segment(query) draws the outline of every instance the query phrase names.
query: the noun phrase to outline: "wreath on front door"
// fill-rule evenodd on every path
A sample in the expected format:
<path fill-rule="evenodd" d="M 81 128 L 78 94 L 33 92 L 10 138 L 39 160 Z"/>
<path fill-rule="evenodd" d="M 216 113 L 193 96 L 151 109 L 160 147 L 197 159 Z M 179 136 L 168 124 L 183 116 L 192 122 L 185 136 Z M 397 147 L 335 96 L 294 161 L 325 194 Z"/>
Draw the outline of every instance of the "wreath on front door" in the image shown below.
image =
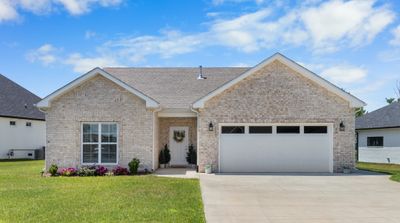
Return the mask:
<path fill-rule="evenodd" d="M 174 133 L 174 140 L 177 142 L 182 142 L 185 137 L 185 131 L 179 131 L 175 130 Z"/>

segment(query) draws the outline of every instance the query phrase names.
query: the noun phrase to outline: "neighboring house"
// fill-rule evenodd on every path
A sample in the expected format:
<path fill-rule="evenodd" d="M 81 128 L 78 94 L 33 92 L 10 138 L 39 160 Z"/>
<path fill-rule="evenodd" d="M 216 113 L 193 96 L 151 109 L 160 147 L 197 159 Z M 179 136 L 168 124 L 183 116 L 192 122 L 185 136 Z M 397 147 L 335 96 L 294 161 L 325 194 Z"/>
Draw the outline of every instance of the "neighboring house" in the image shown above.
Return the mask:
<path fill-rule="evenodd" d="M 46 163 L 47 167 L 53 163 L 63 167 L 95 164 L 127 166 L 128 162 L 134 157 L 141 159 L 141 168 L 153 170 L 158 168 L 158 154 L 163 145 L 168 143 L 171 153 L 171 165 L 186 165 L 186 154 L 188 145 L 193 144 L 197 150 L 199 170 L 202 172 L 207 164 L 211 164 L 214 171 L 225 172 L 328 172 L 339 171 L 344 167 L 355 167 L 355 147 L 354 108 L 365 106 L 365 103 L 280 54 L 277 53 L 252 68 L 134 68 L 96 68 L 51 94 L 38 103 L 38 107 L 46 112 L 47 128 L 47 138 Z"/>
<path fill-rule="evenodd" d="M 42 148 L 46 145 L 45 118 L 44 114 L 37 109 L 34 105 L 41 100 L 40 98 L 19 85 L 0 74 L 0 159 L 13 158 L 35 158 L 34 150 Z"/>
<path fill-rule="evenodd" d="M 359 161 L 371 162 L 386 163 L 390 162 L 393 163 L 400 163 L 400 102 L 393 102 L 393 103 L 372 112 L 366 114 L 356 119 L 356 129 L 358 137 L 358 146 L 359 156 L 358 154 Z"/>

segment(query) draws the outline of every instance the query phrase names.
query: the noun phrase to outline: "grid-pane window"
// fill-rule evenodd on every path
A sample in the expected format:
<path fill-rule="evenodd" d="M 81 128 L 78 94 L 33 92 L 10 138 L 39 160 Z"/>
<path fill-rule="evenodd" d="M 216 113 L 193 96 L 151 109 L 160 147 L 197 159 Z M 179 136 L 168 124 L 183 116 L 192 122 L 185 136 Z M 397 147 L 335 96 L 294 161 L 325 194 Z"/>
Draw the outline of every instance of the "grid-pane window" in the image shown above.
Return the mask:
<path fill-rule="evenodd" d="M 222 126 L 221 131 L 222 134 L 244 134 L 245 130 L 245 127 L 243 126 Z"/>
<path fill-rule="evenodd" d="M 249 126 L 249 133 L 252 134 L 271 134 L 272 132 L 272 126 Z"/>
<path fill-rule="evenodd" d="M 98 163 L 98 144 L 83 144 L 83 163 Z"/>
<path fill-rule="evenodd" d="M 383 137 L 367 137 L 367 146 L 378 147 L 383 147 Z"/>
<path fill-rule="evenodd" d="M 83 163 L 117 163 L 117 123 L 85 123 L 82 127 L 82 153 Z"/>
<path fill-rule="evenodd" d="M 298 126 L 277 126 L 277 133 L 280 134 L 293 134 L 293 133 L 295 134 L 300 133 L 300 127 Z"/>
<path fill-rule="evenodd" d="M 327 126 L 304 126 L 304 133 L 307 134 L 322 134 L 327 133 Z"/>

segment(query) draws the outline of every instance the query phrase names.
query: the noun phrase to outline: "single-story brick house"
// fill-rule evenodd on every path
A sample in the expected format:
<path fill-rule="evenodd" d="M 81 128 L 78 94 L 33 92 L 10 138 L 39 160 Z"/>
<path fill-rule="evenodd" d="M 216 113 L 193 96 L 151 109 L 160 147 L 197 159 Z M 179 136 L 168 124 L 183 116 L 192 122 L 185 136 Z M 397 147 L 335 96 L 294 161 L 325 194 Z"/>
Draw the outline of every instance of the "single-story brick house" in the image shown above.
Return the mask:
<path fill-rule="evenodd" d="M 189 145 L 193 144 L 197 151 L 197 162 L 200 171 L 204 171 L 206 165 L 211 163 L 213 171 L 224 172 L 336 172 L 345 167 L 352 168 L 355 163 L 355 123 L 354 109 L 366 105 L 362 101 L 282 55 L 277 53 L 251 68 L 114 68 L 94 69 L 51 94 L 36 105 L 46 113 L 47 135 L 46 166 L 55 163 L 63 167 L 77 167 L 88 164 L 119 165 L 126 166 L 133 157 L 140 158 L 143 169 L 154 170 L 158 168 L 158 156 L 161 148 L 168 143 L 171 153 L 171 165 L 181 166 L 186 164 L 186 153 Z"/>

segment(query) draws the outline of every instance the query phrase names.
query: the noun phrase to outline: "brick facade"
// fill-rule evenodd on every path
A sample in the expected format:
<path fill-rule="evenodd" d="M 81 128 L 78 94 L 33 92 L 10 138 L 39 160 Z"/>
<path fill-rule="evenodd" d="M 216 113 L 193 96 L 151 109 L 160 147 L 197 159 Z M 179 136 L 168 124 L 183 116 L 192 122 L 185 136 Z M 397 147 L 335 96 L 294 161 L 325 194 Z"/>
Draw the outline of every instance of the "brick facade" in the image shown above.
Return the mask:
<path fill-rule="evenodd" d="M 136 157 L 141 160 L 141 169 L 146 168 L 150 170 L 153 168 L 153 112 L 146 109 L 144 101 L 119 86 L 99 75 L 89 80 L 53 101 L 50 108 L 46 113 L 47 135 L 46 160 L 46 167 L 54 163 L 62 167 L 79 167 L 81 164 L 81 122 L 117 122 L 119 127 L 118 148 L 119 164 L 126 167 L 132 158 Z"/>
<path fill-rule="evenodd" d="M 189 144 L 198 145 L 198 160 L 200 171 L 204 171 L 205 164 L 213 164 L 214 171 L 218 169 L 218 124 L 223 123 L 333 123 L 333 157 L 334 171 L 339 171 L 344 167 L 354 167 L 355 159 L 354 111 L 345 100 L 299 74 L 279 61 L 275 61 L 205 103 L 205 107 L 199 110 L 199 118 L 160 118 L 154 111 L 146 109 L 145 102 L 131 93 L 103 77 L 98 75 L 54 100 L 46 114 L 47 132 L 46 167 L 53 163 L 63 167 L 79 167 L 81 163 L 81 122 L 118 122 L 119 130 L 118 144 L 119 150 L 119 165 L 126 166 L 134 156 L 141 160 L 141 168 L 153 169 L 158 167 L 158 155 L 161 147 L 169 142 L 169 126 L 189 126 Z M 339 124 L 342 120 L 346 127 L 344 131 L 339 131 Z M 214 131 L 208 131 L 209 121 L 215 125 Z M 199 126 L 197 131 L 197 121 Z"/>
<path fill-rule="evenodd" d="M 349 167 L 354 167 L 355 159 L 354 110 L 350 107 L 348 102 L 318 85 L 305 78 L 292 69 L 277 61 L 275 61 L 260 70 L 242 81 L 206 102 L 205 107 L 199 111 L 199 165 L 200 171 L 204 171 L 205 164 L 212 164 L 214 171 L 218 170 L 218 137 L 219 133 L 217 127 L 219 123 L 333 123 L 333 156 L 334 172 L 340 171 L 344 166 Z M 216 129 L 212 132 L 208 131 L 208 127 L 209 121 L 213 123 Z M 342 120 L 345 125 L 345 131 L 339 131 L 339 124 Z"/>

